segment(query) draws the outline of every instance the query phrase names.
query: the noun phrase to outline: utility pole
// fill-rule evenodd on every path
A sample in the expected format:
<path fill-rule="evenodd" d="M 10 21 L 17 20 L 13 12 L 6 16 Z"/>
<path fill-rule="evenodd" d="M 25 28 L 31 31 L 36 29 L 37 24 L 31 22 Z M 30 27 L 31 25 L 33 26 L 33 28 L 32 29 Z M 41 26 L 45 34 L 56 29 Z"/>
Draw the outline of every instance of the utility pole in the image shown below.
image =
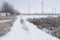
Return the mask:
<path fill-rule="evenodd" d="M 53 12 L 53 7 L 52 9 L 52 14 Z"/>
<path fill-rule="evenodd" d="M 42 1 L 42 13 L 44 13 L 44 6 L 43 8 L 44 5 L 43 0 Z"/>
<path fill-rule="evenodd" d="M 28 14 L 30 14 L 30 5 L 28 5 Z"/>
<path fill-rule="evenodd" d="M 28 2 L 28 14 L 30 14 L 30 0 Z"/>
<path fill-rule="evenodd" d="M 56 13 L 56 7 L 55 9 L 55 15 Z"/>
<path fill-rule="evenodd" d="M 55 13 L 56 15 L 56 8 L 52 8 L 52 13 Z"/>

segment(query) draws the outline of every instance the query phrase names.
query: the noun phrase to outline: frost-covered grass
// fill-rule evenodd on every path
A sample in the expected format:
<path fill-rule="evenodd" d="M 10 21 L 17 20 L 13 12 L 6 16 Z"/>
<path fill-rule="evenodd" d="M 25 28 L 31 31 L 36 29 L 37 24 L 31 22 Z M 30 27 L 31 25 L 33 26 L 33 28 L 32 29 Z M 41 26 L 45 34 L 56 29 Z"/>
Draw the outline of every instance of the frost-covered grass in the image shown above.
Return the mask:
<path fill-rule="evenodd" d="M 11 28 L 9 27 L 12 27 L 14 22 L 16 19 L 16 17 L 11 17 L 13 16 L 9 17 L 0 17 L 1 18 L 0 21 L 0 37 L 3 36 L 9 32 Z"/>
<path fill-rule="evenodd" d="M 46 33 L 47 32 L 51 34 L 54 36 L 58 37 L 59 39 L 60 37 L 60 17 L 47 17 L 45 18 L 32 18 L 34 19 L 31 18 L 27 19 L 27 20 L 37 26 L 37 28 L 42 29 L 42 30 L 46 29 Z M 48 30 L 49 31 L 47 31 L 47 30 Z"/>

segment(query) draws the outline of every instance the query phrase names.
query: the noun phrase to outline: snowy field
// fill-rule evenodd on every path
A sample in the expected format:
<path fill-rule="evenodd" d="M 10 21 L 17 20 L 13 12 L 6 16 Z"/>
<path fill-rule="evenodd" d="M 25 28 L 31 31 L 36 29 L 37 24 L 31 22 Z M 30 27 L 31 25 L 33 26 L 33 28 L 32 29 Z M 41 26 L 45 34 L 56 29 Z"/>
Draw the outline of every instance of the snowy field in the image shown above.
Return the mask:
<path fill-rule="evenodd" d="M 0 38 L 0 40 L 59 40 L 58 38 L 51 36 L 51 35 L 39 29 L 34 25 L 26 20 L 27 18 L 30 18 L 30 17 L 33 18 L 32 16 L 29 16 L 29 17 L 27 16 L 26 17 L 24 16 L 22 18 L 23 19 L 23 23 L 21 23 L 21 16 L 17 16 L 17 20 L 14 22 L 13 27 L 11 28 L 11 31 L 4 36 Z M 37 16 L 38 18 L 39 16 Z M 46 17 L 46 16 L 45 16 Z M 35 18 L 35 17 L 34 18 Z"/>
<path fill-rule="evenodd" d="M 41 18 L 52 17 L 58 17 L 58 15 L 21 15 L 23 19 L 34 18 Z"/>

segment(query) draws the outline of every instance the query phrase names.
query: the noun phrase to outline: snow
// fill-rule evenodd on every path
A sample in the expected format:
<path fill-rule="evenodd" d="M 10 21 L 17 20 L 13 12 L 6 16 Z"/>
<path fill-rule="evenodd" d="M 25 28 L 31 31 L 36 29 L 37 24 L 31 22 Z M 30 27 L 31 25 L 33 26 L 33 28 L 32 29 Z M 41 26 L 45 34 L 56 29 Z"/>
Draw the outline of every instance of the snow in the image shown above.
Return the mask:
<path fill-rule="evenodd" d="M 3 22 L 13 21 L 11 20 L 0 20 L 1 24 Z"/>
<path fill-rule="evenodd" d="M 39 29 L 33 24 L 24 19 L 23 18 L 24 24 L 21 24 L 21 20 L 20 16 L 17 16 L 17 19 L 14 23 L 13 27 L 12 27 L 10 32 L 8 33 L 3 37 L 1 37 L 1 40 L 60 40 L 58 38 L 54 37 L 49 34 L 48 34 L 45 32 Z M 29 30 L 26 30 L 27 29 Z"/>
<path fill-rule="evenodd" d="M 59 17 L 56 15 L 49 15 L 51 16 L 47 15 L 21 15 L 24 19 L 31 18 L 41 18 L 52 17 Z"/>

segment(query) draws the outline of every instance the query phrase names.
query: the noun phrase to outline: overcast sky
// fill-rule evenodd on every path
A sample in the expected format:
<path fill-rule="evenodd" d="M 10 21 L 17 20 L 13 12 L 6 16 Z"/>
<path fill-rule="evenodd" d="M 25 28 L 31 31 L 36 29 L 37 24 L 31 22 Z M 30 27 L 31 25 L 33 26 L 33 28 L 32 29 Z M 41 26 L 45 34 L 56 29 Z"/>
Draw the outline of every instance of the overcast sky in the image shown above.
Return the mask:
<path fill-rule="evenodd" d="M 27 9 L 30 8 L 30 12 L 33 13 L 41 13 L 42 9 L 42 0 L 0 0 L 0 5 L 4 2 L 2 1 L 6 1 L 16 8 L 16 9 L 22 13 L 28 13 L 29 10 Z M 55 9 L 56 7 L 56 12 L 59 13 L 60 13 L 60 0 L 43 0 L 44 2 L 44 13 L 52 13 L 52 8 L 54 13 Z"/>

